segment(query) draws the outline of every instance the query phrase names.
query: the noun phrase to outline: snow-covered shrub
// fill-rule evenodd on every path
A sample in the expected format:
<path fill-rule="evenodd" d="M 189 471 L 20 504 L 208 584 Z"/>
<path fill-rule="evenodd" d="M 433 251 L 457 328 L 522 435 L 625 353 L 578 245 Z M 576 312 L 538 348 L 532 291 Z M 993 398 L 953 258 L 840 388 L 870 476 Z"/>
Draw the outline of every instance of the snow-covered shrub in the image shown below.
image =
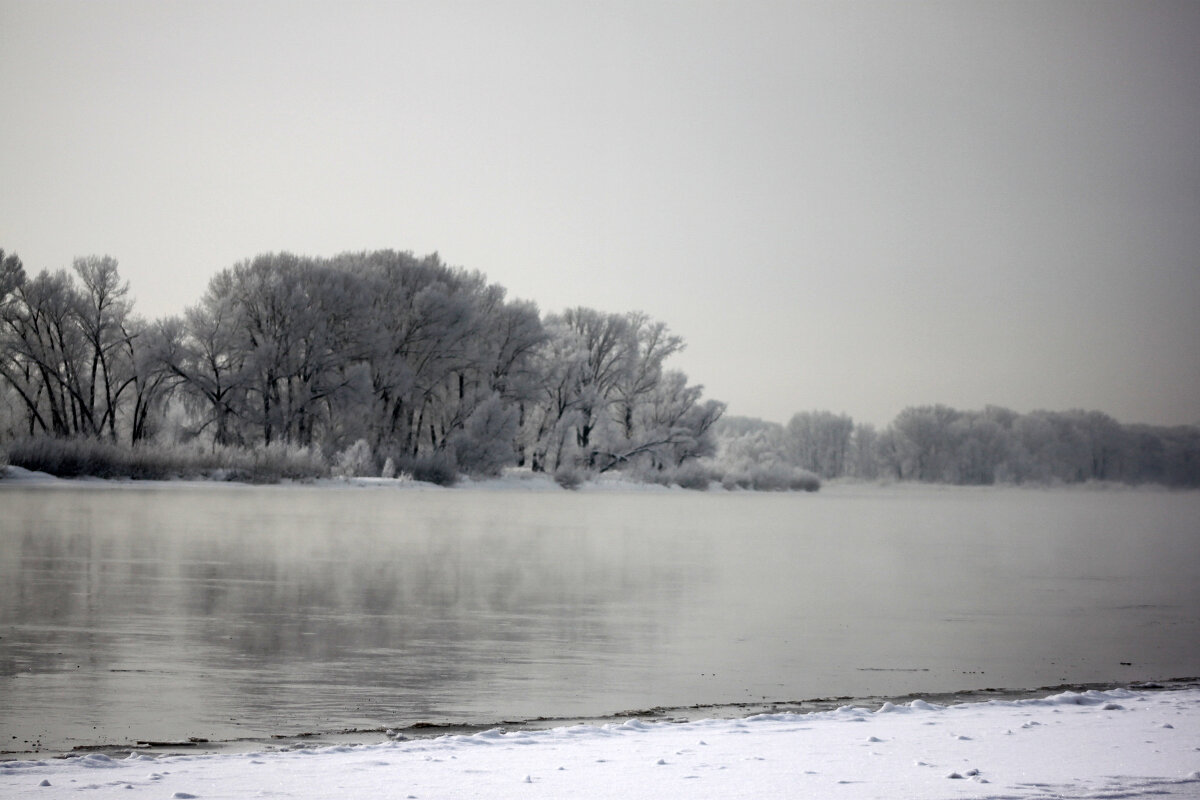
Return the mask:
<path fill-rule="evenodd" d="M 655 484 L 668 487 L 677 486 L 687 489 L 705 491 L 716 478 L 710 467 L 696 460 L 689 460 L 680 466 L 659 468 L 644 464 L 625 471 L 624 474 L 638 482 Z"/>
<path fill-rule="evenodd" d="M 375 463 L 370 446 L 365 439 L 358 439 L 355 443 L 342 452 L 336 458 L 332 473 L 339 477 L 349 478 L 373 475 L 375 471 Z"/>
<path fill-rule="evenodd" d="M 444 452 L 412 459 L 404 463 L 403 470 L 411 475 L 414 480 L 432 483 L 442 486 L 450 486 L 456 483 L 458 479 L 458 471 L 452 455 Z"/>
<path fill-rule="evenodd" d="M 20 407 L 24 405 L 18 394 L 8 384 L 0 384 L 0 441 L 11 441 L 21 437 L 22 433 L 26 428 L 27 420 Z M 0 459 L 3 459 L 3 447 L 0 445 Z"/>
<path fill-rule="evenodd" d="M 675 471 L 657 468 L 650 464 L 645 463 L 620 471 L 623 475 L 638 482 L 666 486 L 670 486 L 674 483 L 673 476 Z"/>
<path fill-rule="evenodd" d="M 727 472 L 721 482 L 726 489 L 740 488 L 761 491 L 817 491 L 820 487 L 820 480 L 814 473 L 782 463 L 777 462 L 766 464 L 757 464 Z"/>
<path fill-rule="evenodd" d="M 796 469 L 793 474 L 789 487 L 792 491 L 799 491 L 814 492 L 820 490 L 821 482 L 818 476 L 806 470 L 800 469 Z"/>
<path fill-rule="evenodd" d="M 13 465 L 62 477 L 76 477 L 87 476 L 107 478 L 125 477 L 156 478 L 171 477 L 170 465 L 154 451 L 147 448 L 132 449 L 118 446 L 106 441 L 90 438 L 35 437 L 15 441 L 9 445 L 8 458 Z"/>
<path fill-rule="evenodd" d="M 498 394 L 493 394 L 477 406 L 465 422 L 463 428 L 453 436 L 453 445 L 458 468 L 470 475 L 492 477 L 498 476 L 504 467 L 515 463 L 515 452 L 513 444 L 518 431 L 518 410 L 514 405 L 505 405 Z"/>
<path fill-rule="evenodd" d="M 225 479 L 261 483 L 277 482 L 282 479 L 303 479 L 319 477 L 329 473 L 319 449 L 275 443 L 269 446 L 250 449 L 230 446 L 210 447 L 197 442 L 180 444 L 141 444 L 131 447 L 91 438 L 74 438 L 36 437 L 15 441 L 9 445 L 8 456 L 13 465 L 62 477 L 128 478 L 150 480 L 212 476 Z"/>
<path fill-rule="evenodd" d="M 394 459 L 388 456 L 385 461 L 381 473 L 381 477 L 385 479 L 392 479 L 396 477 L 397 471 Z"/>
<path fill-rule="evenodd" d="M 687 489 L 703 491 L 707 490 L 714 477 L 710 470 L 695 460 L 686 462 L 672 471 L 671 478 L 673 482 L 683 488 Z"/>
<path fill-rule="evenodd" d="M 259 447 L 250 451 L 252 457 L 250 482 L 273 483 L 283 479 L 295 480 L 321 477 L 328 474 L 328 469 L 319 447 L 307 447 L 275 442 L 265 447 Z"/>
<path fill-rule="evenodd" d="M 579 468 L 572 465 L 565 464 L 560 466 L 555 470 L 554 477 L 555 482 L 561 487 L 565 489 L 572 490 L 577 489 L 583 482 L 584 478 L 583 471 Z"/>
<path fill-rule="evenodd" d="M 751 487 L 756 490 L 763 491 L 816 491 L 820 485 L 820 479 L 814 474 L 801 468 L 789 466 L 785 464 L 775 464 L 770 466 L 756 467 L 750 470 Z"/>

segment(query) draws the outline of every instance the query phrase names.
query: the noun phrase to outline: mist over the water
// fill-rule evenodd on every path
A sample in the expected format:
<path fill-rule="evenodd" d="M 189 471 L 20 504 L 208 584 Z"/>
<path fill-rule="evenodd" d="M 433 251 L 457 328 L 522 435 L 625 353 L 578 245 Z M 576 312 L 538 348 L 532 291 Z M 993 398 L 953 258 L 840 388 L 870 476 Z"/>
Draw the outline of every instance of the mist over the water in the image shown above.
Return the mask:
<path fill-rule="evenodd" d="M 812 494 L 343 489 L 324 487 L 159 486 L 0 488 L 1 699 L 4 749 L 58 751 L 84 745 L 231 739 L 398 728 L 419 723 L 493 725 L 506 721 L 630 714 L 662 706 L 701 716 L 812 698 L 881 696 L 1172 678 L 1193 672 L 1200 639 L 1195 492 L 839 487 Z"/>

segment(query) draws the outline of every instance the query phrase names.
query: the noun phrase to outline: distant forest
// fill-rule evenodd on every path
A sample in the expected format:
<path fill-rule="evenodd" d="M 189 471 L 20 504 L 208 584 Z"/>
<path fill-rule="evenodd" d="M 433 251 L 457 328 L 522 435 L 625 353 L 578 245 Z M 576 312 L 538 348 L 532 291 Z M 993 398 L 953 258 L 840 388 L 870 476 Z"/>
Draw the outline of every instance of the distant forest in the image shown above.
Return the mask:
<path fill-rule="evenodd" d="M 1200 487 L 1200 429 L 1121 425 L 1100 412 L 961 412 L 941 406 L 905 409 L 883 432 L 827 412 L 800 412 L 786 425 L 722 416 L 726 407 L 666 363 L 685 343 L 665 325 L 638 312 L 608 313 L 582 307 L 547 315 L 476 273 L 397 251 L 345 254 L 329 259 L 282 254 L 261 255 L 215 274 L 200 300 L 181 315 L 149 321 L 137 315 L 116 261 L 107 257 L 78 258 L 71 269 L 28 276 L 18 256 L 0 251 L 0 433 L 9 462 L 61 474 L 122 474 L 150 478 L 201 473 L 256 478 L 406 474 L 449 484 L 459 475 L 492 476 L 513 465 L 552 474 L 564 487 L 612 470 L 643 480 L 702 488 L 715 481 L 730 487 L 812 490 L 824 479 L 848 477 L 960 483 L 1118 481 Z"/>
<path fill-rule="evenodd" d="M 1069 484 L 1091 482 L 1152 483 L 1175 487 L 1200 487 L 1200 426 L 1123 425 L 1102 412 L 1074 410 L 1063 412 L 1035 411 L 1024 415 L 1005 408 L 991 406 L 979 411 L 964 411 L 939 405 L 906 408 L 883 430 L 825 411 L 796 413 L 786 426 L 755 419 L 724 417 L 715 428 L 723 459 L 768 463 L 775 461 L 810 471 L 824 479 L 849 477 L 867 480 L 920 481 L 963 485 L 1018 484 Z"/>

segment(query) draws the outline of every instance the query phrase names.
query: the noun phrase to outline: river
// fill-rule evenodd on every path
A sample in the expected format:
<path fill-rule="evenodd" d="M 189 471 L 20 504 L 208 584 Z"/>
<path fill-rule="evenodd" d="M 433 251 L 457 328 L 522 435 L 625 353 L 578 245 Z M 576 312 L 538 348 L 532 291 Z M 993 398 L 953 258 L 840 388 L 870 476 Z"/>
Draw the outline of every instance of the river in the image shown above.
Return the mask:
<path fill-rule="evenodd" d="M 156 483 L 0 485 L 0 750 L 25 753 L 104 744 L 268 739 L 272 736 L 436 724 L 486 725 L 546 718 L 593 718 L 668 706 L 764 704 L 837 696 L 867 697 L 1096 682 L 1125 683 L 1200 674 L 1200 491 L 834 486 L 815 494 L 511 491 Z"/>

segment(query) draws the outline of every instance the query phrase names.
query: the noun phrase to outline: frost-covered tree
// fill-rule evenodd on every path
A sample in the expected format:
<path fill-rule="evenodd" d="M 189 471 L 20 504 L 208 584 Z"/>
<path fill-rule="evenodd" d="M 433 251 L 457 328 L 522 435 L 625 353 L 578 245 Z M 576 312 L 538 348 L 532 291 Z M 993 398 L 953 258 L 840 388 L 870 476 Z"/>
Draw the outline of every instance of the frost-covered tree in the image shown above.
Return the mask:
<path fill-rule="evenodd" d="M 84 415 L 97 435 L 107 427 L 111 439 L 116 440 L 116 402 L 132 370 L 123 357 L 129 350 L 124 328 L 129 309 L 127 300 L 128 284 L 121 282 L 115 260 L 107 256 L 76 259 L 72 267 L 84 286 L 79 307 L 79 326 L 87 352 L 80 380 Z"/>
<path fill-rule="evenodd" d="M 24 291 L 27 278 L 22 262 L 15 252 L 7 254 L 0 248 L 0 373 L 24 410 L 29 434 L 33 435 L 39 428 L 44 432 L 50 430 L 40 410 L 39 394 L 38 365 L 26 352 L 26 306 Z"/>
<path fill-rule="evenodd" d="M 69 273 L 63 270 L 52 273 L 44 271 L 32 279 L 21 279 L 24 273 L 11 266 L 6 270 L 5 283 L 12 287 L 3 305 L 5 341 L 3 375 L 25 403 L 30 430 L 60 436 L 97 436 L 106 429 L 114 436 L 120 388 L 114 371 L 118 358 L 113 351 L 121 345 L 114 316 L 120 313 L 112 294 L 82 293 Z M 91 263 L 82 259 L 76 263 L 77 270 Z M 111 273 L 115 279 L 115 261 Z"/>
<path fill-rule="evenodd" d="M 368 372 L 372 398 L 369 414 L 375 441 L 382 450 L 395 454 L 401 461 L 439 453 L 453 455 L 449 444 L 480 404 L 496 393 L 516 410 L 521 398 L 529 394 L 527 370 L 534 348 L 541 339 L 540 322 L 527 305 L 505 303 L 503 288 L 488 284 L 481 274 L 446 267 L 435 254 L 419 260 L 407 253 L 382 252 L 341 256 L 336 263 L 362 280 L 369 299 L 363 326 L 363 362 Z"/>
<path fill-rule="evenodd" d="M 602 472 L 614 469 L 674 467 L 713 450 L 709 430 L 725 408 L 719 403 L 701 401 L 701 387 L 688 385 L 682 373 L 664 370 L 664 362 L 683 347 L 682 339 L 642 313 L 615 314 L 579 307 L 546 319 L 547 340 L 539 350 L 541 389 L 525 424 L 534 468 L 554 470 L 567 466 Z"/>
<path fill-rule="evenodd" d="M 621 419 L 608 449 L 598 451 L 597 466 L 602 471 L 624 466 L 642 464 L 643 468 L 660 471 L 677 469 L 688 460 L 711 455 L 716 451 L 711 429 L 724 412 L 725 405 L 714 400 L 702 401 L 703 386 L 688 385 L 686 375 L 679 371 L 668 371 L 661 374 L 652 389 L 627 407 L 624 400 L 620 405 Z"/>
<path fill-rule="evenodd" d="M 120 431 L 129 429 L 136 438 L 142 405 L 158 389 L 143 380 L 147 364 L 140 341 L 143 323 L 133 316 L 128 284 L 121 280 L 116 260 L 106 256 L 75 259 L 71 271 L 41 272 L 30 280 L 18 258 L 0 253 L 0 374 L 23 406 L 28 435 L 104 437 L 116 442 Z"/>
<path fill-rule="evenodd" d="M 232 293 L 230 273 L 224 272 L 214 277 L 200 303 L 187 310 L 183 319 L 169 318 L 160 322 L 162 357 L 164 364 L 178 380 L 177 384 L 186 401 L 198 411 L 201 421 L 197 431 L 210 430 L 214 443 L 226 446 L 242 439 L 238 421 L 248 414 L 246 403 L 248 346 L 240 334 L 238 313 Z"/>
<path fill-rule="evenodd" d="M 130 317 L 123 328 L 127 362 L 130 369 L 130 381 L 128 390 L 132 404 L 129 424 L 131 445 L 150 439 L 159 419 L 165 412 L 165 407 L 176 383 L 176 378 L 166 358 L 169 345 L 168 332 L 163 321 L 150 323 L 139 317 Z"/>
<path fill-rule="evenodd" d="M 737 417 L 721 420 L 716 426 L 716 454 L 708 462 L 712 472 L 727 489 L 783 490 L 816 490 L 821 483 L 816 475 L 792 463 L 788 454 L 786 428 L 777 423 L 752 418 Z"/>
<path fill-rule="evenodd" d="M 581 386 L 588 359 L 588 350 L 582 337 L 560 317 L 552 315 L 545 322 L 547 338 L 534 353 L 533 369 L 538 378 L 535 398 L 529 405 L 525 418 L 523 441 L 531 452 L 530 465 L 534 471 L 554 471 L 573 459 L 578 449 L 576 429 Z"/>
<path fill-rule="evenodd" d="M 18 288 L 20 302 L 15 305 L 15 313 L 7 322 L 10 332 L 8 353 L 17 366 L 8 373 L 16 377 L 14 384 L 25 398 L 28 410 L 40 431 L 58 436 L 91 435 L 95 431 L 94 421 L 86 418 L 85 395 L 79 380 L 85 369 L 86 359 L 83 336 L 76 323 L 82 301 L 67 272 L 60 270 L 54 273 L 44 271 Z"/>
<path fill-rule="evenodd" d="M 948 437 L 954 444 L 954 452 L 947 473 L 947 479 L 956 484 L 987 485 L 994 484 L 1008 455 L 1009 447 L 1008 434 L 1000 424 L 982 414 L 966 413 L 949 425 Z"/>
<path fill-rule="evenodd" d="M 524 402 L 534 397 L 540 379 L 532 365 L 544 335 L 535 305 L 506 302 L 503 288 L 488 284 L 482 275 L 445 266 L 435 255 L 419 259 L 405 252 L 348 253 L 333 259 L 313 259 L 285 253 L 259 256 L 215 275 L 203 299 L 167 337 L 166 362 L 200 418 L 198 429 L 210 429 L 216 442 L 319 444 L 329 452 L 342 452 L 361 437 L 378 453 L 404 468 L 407 460 L 437 457 L 440 464 L 452 464 L 465 427 L 484 403 L 493 411 L 497 402 L 519 423 Z M 517 445 L 515 432 L 502 448 L 512 452 Z"/>
<path fill-rule="evenodd" d="M 847 473 L 856 477 L 868 480 L 874 480 L 880 477 L 881 466 L 879 438 L 879 433 L 874 426 L 866 423 L 859 423 L 854 426 L 851 440 L 849 460 L 847 467 Z"/>
<path fill-rule="evenodd" d="M 588 468 L 595 466 L 595 452 L 592 436 L 599 430 L 605 434 L 612 421 L 611 411 L 621 399 L 620 386 L 629 382 L 636 367 L 637 345 L 636 333 L 627 315 L 600 312 L 579 306 L 562 314 L 562 323 L 582 346 L 585 357 L 576 374 L 576 383 L 572 388 L 573 396 L 575 443 Z"/>
<path fill-rule="evenodd" d="M 843 476 L 846 472 L 854 426 L 853 420 L 845 415 L 836 415 L 827 411 L 810 411 L 795 414 L 787 424 L 787 445 L 792 463 L 825 478 L 835 478 Z"/>
<path fill-rule="evenodd" d="M 897 417 L 891 425 L 898 471 L 903 478 L 929 482 L 946 481 L 950 473 L 954 447 L 954 433 L 950 426 L 960 417 L 959 412 L 942 405 L 905 408 Z"/>

